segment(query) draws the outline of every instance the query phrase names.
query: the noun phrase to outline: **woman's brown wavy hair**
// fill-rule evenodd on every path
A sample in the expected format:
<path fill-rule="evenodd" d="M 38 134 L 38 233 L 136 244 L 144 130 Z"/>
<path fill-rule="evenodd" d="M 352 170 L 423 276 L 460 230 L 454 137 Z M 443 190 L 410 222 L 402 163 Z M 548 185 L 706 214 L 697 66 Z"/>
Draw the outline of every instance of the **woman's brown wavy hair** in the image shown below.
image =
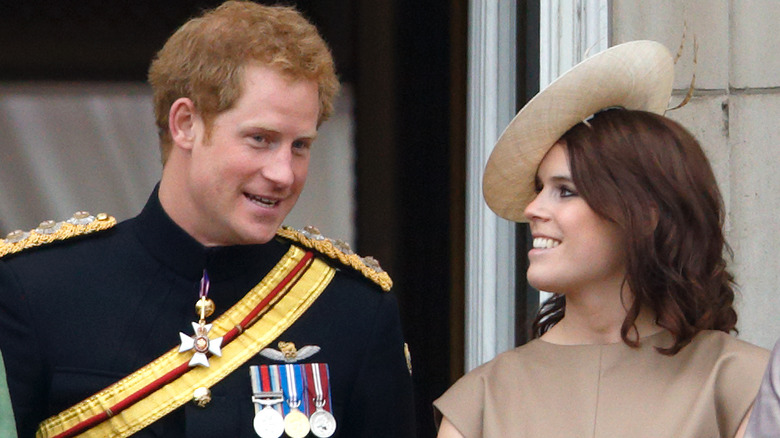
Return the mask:
<path fill-rule="evenodd" d="M 635 297 L 621 328 L 621 337 L 626 344 L 637 347 L 634 324 L 642 306 L 647 306 L 656 314 L 656 322 L 673 334 L 675 344 L 668 348 L 658 348 L 659 352 L 670 355 L 676 354 L 701 330 L 734 331 L 737 319 L 733 304 L 735 294 L 733 276 L 727 271 L 725 255 L 732 256 L 723 234 L 724 213 L 723 202 L 710 164 L 696 139 L 682 126 L 668 118 L 647 112 L 617 109 L 597 113 L 593 118 L 570 129 L 561 139 L 565 142 L 573 181 L 580 195 L 597 214 L 618 225 L 626 237 L 626 283 Z M 565 312 L 565 295 L 555 295 L 543 304 L 533 324 L 533 337 L 539 337 L 562 319 Z"/>

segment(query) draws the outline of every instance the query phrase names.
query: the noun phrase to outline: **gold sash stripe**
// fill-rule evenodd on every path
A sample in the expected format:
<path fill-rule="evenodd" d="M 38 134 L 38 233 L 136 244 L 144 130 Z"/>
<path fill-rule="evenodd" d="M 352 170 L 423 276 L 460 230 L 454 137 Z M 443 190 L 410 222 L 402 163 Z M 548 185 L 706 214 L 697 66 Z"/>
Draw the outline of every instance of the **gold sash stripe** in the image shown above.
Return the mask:
<path fill-rule="evenodd" d="M 285 331 L 317 299 L 333 278 L 335 270 L 319 259 L 313 258 L 308 268 L 301 271 L 296 279 L 287 286 L 286 294 L 250 327 L 242 327 L 243 331 L 222 349 L 222 357 L 210 357 L 210 367 L 194 367 L 180 377 L 118 413 L 111 413 L 110 408 L 135 394 L 157 379 L 189 360 L 189 354 L 179 353 L 177 347 L 118 382 L 63 412 L 42 422 L 36 435 L 37 438 L 63 438 L 67 436 L 90 437 L 127 437 L 151 424 L 191 400 L 195 389 L 212 386 L 234 371 Z M 240 301 L 213 322 L 212 334 L 215 338 L 224 335 L 236 327 L 303 260 L 306 254 L 304 250 L 293 245 L 271 272 Z M 107 413 L 110 418 L 77 435 L 65 434 L 81 423 Z"/>

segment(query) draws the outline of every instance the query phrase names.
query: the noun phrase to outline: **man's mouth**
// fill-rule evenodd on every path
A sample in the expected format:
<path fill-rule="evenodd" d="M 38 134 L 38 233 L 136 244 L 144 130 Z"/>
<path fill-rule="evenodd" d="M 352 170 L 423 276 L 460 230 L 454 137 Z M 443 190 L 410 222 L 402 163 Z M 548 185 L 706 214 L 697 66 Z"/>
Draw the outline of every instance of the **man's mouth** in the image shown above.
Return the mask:
<path fill-rule="evenodd" d="M 245 193 L 245 196 L 252 202 L 261 206 L 270 208 L 275 206 L 279 203 L 279 199 L 274 199 L 262 197 Z"/>

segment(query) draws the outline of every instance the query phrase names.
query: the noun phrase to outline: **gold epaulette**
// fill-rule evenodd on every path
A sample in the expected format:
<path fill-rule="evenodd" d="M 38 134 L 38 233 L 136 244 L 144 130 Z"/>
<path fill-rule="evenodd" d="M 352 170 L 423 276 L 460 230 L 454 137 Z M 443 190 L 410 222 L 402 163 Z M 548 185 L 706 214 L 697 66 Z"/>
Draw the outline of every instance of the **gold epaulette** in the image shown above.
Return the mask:
<path fill-rule="evenodd" d="M 377 260 L 372 257 L 362 257 L 354 253 L 347 243 L 338 239 L 334 240 L 324 237 L 317 228 L 309 226 L 300 231 L 287 226 L 282 226 L 277 232 L 278 236 L 291 241 L 307 248 L 312 249 L 328 257 L 354 269 L 378 285 L 385 291 L 390 291 L 393 283 L 388 273 L 381 268 Z"/>
<path fill-rule="evenodd" d="M 17 230 L 8 234 L 5 239 L 0 239 L 0 258 L 10 254 L 17 253 L 27 249 L 70 238 L 108 229 L 116 225 L 116 219 L 104 213 L 93 216 L 84 211 L 76 212 L 69 220 L 61 222 L 50 220 L 44 221 L 36 228 L 28 232 Z"/>

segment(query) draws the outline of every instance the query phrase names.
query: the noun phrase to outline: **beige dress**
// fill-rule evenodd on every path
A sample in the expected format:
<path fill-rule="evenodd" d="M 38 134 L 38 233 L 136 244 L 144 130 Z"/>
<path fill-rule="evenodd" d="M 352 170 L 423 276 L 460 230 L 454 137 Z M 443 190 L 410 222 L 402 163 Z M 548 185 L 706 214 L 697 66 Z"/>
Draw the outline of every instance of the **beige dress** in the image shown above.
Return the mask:
<path fill-rule="evenodd" d="M 739 340 L 722 332 L 706 331 L 697 335 L 691 343 L 674 356 L 661 355 L 652 347 L 672 345 L 672 336 L 666 331 L 643 339 L 639 348 L 634 349 L 622 343 L 603 345 L 556 345 L 537 339 L 504 354 L 468 373 L 433 404 L 466 438 L 567 437 L 613 438 L 618 437 L 687 438 L 733 437 L 756 394 L 768 359 L 768 351 Z"/>

